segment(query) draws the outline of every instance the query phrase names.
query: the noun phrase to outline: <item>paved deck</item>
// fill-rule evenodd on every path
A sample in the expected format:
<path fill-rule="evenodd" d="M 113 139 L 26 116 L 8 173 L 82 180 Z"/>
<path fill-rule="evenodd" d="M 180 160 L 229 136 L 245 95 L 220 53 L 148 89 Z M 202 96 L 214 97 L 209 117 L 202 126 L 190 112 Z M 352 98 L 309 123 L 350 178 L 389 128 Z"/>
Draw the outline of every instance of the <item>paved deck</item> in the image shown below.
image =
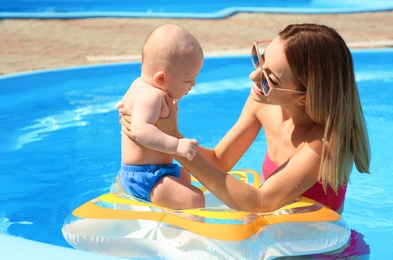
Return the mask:
<path fill-rule="evenodd" d="M 236 53 L 240 54 L 249 53 L 252 42 L 256 39 L 268 39 L 273 37 L 288 24 L 309 22 L 325 24 L 334 28 L 341 34 L 351 48 L 393 47 L 393 11 L 341 14 L 316 14 L 312 15 L 296 14 L 248 13 L 239 13 L 224 19 L 200 19 L 106 18 L 72 19 L 53 20 L 49 19 L 8 19 L 0 20 L 0 75 L 47 69 L 58 68 L 112 62 L 122 62 L 140 59 L 141 47 L 148 33 L 154 28 L 165 23 L 172 23 L 181 25 L 191 31 L 201 43 L 206 55 Z"/>

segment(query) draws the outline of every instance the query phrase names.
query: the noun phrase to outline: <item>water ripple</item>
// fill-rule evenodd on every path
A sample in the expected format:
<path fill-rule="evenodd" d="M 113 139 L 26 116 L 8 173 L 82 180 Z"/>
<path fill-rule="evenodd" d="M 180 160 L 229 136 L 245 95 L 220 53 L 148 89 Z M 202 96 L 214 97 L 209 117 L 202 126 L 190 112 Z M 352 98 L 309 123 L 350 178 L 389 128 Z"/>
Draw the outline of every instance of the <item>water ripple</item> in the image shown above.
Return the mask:
<path fill-rule="evenodd" d="M 103 103 L 81 107 L 73 110 L 66 110 L 56 114 L 51 115 L 41 118 L 34 120 L 35 124 L 25 127 L 19 130 L 20 134 L 17 139 L 14 150 L 21 149 L 25 145 L 29 143 L 38 141 L 43 139 L 51 132 L 72 127 L 83 127 L 90 123 L 83 118 L 88 115 L 101 114 L 110 112 L 116 109 L 116 102 L 112 101 L 112 102 Z"/>

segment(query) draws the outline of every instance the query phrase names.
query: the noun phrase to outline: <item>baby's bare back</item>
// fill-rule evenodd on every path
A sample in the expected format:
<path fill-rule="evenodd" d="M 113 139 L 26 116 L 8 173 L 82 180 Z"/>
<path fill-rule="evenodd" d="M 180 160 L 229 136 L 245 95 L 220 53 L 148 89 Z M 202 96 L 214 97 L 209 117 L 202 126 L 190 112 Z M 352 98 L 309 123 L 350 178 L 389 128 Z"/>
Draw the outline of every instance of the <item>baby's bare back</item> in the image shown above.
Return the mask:
<path fill-rule="evenodd" d="M 165 101 L 162 91 L 147 84 L 140 79 L 136 79 L 123 98 L 124 107 L 133 109 L 135 104 L 140 107 L 143 107 L 142 111 L 149 114 L 142 115 L 147 118 L 152 118 L 167 117 L 169 113 L 169 109 Z M 128 164 L 139 165 L 154 164 L 152 165 L 170 164 L 173 160 L 172 155 L 150 149 L 137 142 L 136 140 L 130 138 L 126 135 L 122 133 L 121 141 L 122 157 L 123 163 Z M 146 98 L 151 99 L 160 104 L 158 106 L 152 107 L 142 101 Z M 137 110 L 141 112 L 141 109 Z"/>

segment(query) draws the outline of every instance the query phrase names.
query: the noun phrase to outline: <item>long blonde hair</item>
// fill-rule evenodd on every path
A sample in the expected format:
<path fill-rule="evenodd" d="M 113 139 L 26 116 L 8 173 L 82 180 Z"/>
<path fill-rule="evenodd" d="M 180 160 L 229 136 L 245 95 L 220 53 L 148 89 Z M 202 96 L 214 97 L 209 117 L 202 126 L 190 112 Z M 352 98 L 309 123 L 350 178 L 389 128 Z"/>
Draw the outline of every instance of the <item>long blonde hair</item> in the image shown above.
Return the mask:
<path fill-rule="evenodd" d="M 310 24 L 294 24 L 288 26 L 279 34 L 285 43 L 285 51 L 287 59 L 298 85 L 306 88 L 306 111 L 308 115 L 315 123 L 325 126 L 324 139 L 324 145 L 319 173 L 319 177 L 322 181 L 325 189 L 328 183 L 337 193 L 338 186 L 348 183 L 354 162 L 359 172 L 369 173 L 370 159 L 370 150 L 368 136 L 362 108 L 354 75 L 352 56 L 342 37 L 333 29 L 324 25 Z"/>

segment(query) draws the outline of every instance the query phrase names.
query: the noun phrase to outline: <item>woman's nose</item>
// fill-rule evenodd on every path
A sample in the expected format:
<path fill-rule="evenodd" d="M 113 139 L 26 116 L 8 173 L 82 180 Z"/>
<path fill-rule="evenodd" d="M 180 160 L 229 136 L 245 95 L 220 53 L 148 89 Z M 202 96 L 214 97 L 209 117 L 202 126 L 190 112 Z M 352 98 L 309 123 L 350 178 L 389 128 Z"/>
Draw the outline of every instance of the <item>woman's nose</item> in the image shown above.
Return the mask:
<path fill-rule="evenodd" d="M 250 80 L 255 81 L 253 82 L 258 82 L 260 81 L 261 67 L 258 67 L 258 68 L 251 72 L 249 75 Z"/>

